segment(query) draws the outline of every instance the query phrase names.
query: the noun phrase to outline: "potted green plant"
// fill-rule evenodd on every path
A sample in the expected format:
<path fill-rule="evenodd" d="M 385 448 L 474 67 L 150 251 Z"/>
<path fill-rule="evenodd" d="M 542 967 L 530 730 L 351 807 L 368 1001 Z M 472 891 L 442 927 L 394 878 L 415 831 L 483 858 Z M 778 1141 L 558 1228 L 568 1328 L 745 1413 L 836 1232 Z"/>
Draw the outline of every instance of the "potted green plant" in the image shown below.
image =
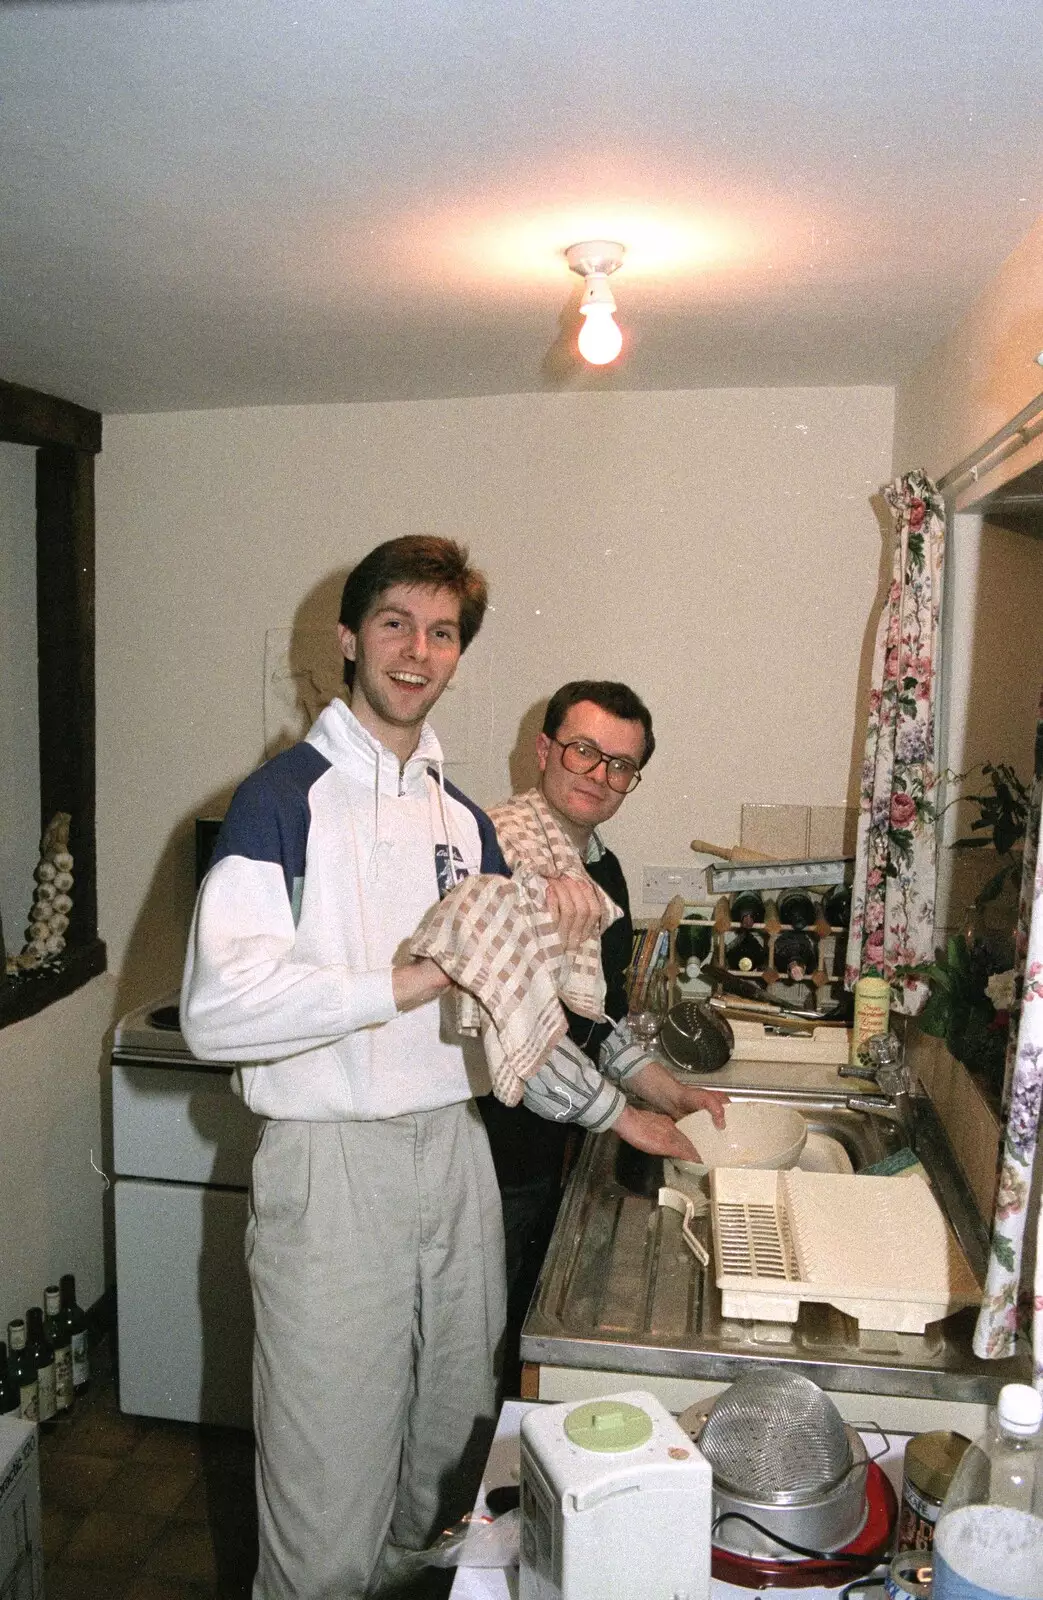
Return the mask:
<path fill-rule="evenodd" d="M 930 992 L 926 1004 L 916 1020 L 921 1032 L 943 1038 L 951 1054 L 973 1071 L 981 1074 L 987 1086 L 998 1096 L 1002 1090 L 1006 1049 L 1009 1001 L 995 980 L 1007 976 L 985 940 L 962 933 L 950 937 L 944 950 L 937 950 L 935 962 L 904 969 L 902 975 L 916 976 L 928 984 Z"/>
<path fill-rule="evenodd" d="M 985 931 L 982 925 L 982 908 L 997 901 L 1006 890 L 1019 891 L 1030 797 L 1027 789 L 1010 765 L 985 763 L 981 770 L 990 787 L 984 792 L 963 797 L 979 809 L 968 835 L 953 842 L 952 849 L 992 849 L 1001 863 L 977 892 L 967 911 L 967 930 L 949 937 L 945 949 L 937 950 L 934 962 L 900 968 L 897 977 L 915 977 L 928 984 L 929 997 L 916 1022 L 923 1033 L 943 1038 L 951 1054 L 982 1078 L 997 1098 L 1002 1093 L 1011 997 L 1013 938 L 1009 923 L 998 933 Z"/>
<path fill-rule="evenodd" d="M 1010 765 L 984 763 L 981 771 L 991 784 L 991 792 L 967 796 L 967 800 L 978 807 L 979 817 L 971 823 L 970 835 L 954 841 L 953 848 L 959 850 L 991 848 L 1000 859 L 1000 866 L 979 890 L 970 908 L 973 913 L 998 898 L 1006 888 L 1012 888 L 1016 895 L 1020 888 L 1023 851 L 1030 799 L 1028 790 Z"/>

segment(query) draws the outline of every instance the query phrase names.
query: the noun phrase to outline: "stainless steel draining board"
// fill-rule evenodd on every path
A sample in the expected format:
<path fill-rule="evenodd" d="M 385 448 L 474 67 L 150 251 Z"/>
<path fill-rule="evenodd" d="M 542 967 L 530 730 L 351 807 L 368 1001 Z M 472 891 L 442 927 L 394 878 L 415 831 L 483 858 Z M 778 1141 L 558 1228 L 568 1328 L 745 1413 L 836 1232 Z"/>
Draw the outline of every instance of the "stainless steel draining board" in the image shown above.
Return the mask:
<path fill-rule="evenodd" d="M 828 1390 L 991 1403 L 1020 1362 L 980 1362 L 970 1347 L 976 1312 L 972 1308 L 929 1326 L 923 1335 L 861 1331 L 853 1320 L 827 1305 L 803 1305 L 795 1325 L 725 1320 L 712 1272 L 703 1272 L 680 1237 L 681 1216 L 657 1206 L 654 1163 L 648 1166 L 644 1193 L 622 1184 L 617 1171 L 623 1147 L 612 1133 L 587 1140 L 565 1198 L 541 1278 L 521 1336 L 521 1358 L 530 1363 L 661 1376 L 732 1381 L 754 1362 L 785 1363 Z M 917 1102 L 917 1151 L 976 1273 L 982 1277 L 988 1242 L 950 1157 L 928 1102 Z M 902 1147 L 907 1138 L 893 1117 L 849 1109 L 843 1101 L 772 1096 L 799 1105 L 812 1130 L 840 1140 L 857 1170 Z M 708 1215 L 693 1224 L 704 1243 L 712 1245 Z"/>

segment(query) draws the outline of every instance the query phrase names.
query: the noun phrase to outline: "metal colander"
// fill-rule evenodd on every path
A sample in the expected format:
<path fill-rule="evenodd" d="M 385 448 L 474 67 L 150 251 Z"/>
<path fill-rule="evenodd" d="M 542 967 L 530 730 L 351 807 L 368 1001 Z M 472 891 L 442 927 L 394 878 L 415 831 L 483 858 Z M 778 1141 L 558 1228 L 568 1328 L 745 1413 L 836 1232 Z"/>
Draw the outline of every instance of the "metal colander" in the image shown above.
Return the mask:
<path fill-rule="evenodd" d="M 705 1072 L 718 1070 L 726 1064 L 734 1047 L 734 1033 L 726 1018 L 719 1016 L 704 1004 L 689 999 L 672 1006 L 660 1026 L 659 1043 L 671 1061 L 684 1068 Z"/>
<path fill-rule="evenodd" d="M 791 1505 L 817 1499 L 852 1471 L 853 1455 L 847 1429 L 835 1405 L 822 1390 L 803 1376 L 769 1369 L 740 1378 L 715 1400 L 700 1431 L 698 1444 L 711 1465 L 715 1481 L 736 1493 L 764 1503 Z"/>

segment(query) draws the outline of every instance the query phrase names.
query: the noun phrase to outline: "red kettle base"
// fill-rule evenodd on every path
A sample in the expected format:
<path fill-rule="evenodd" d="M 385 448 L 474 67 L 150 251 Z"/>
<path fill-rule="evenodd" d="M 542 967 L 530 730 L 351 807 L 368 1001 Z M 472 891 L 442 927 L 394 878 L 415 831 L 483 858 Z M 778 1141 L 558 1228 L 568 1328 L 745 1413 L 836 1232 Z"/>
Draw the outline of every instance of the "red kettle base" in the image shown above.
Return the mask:
<path fill-rule="evenodd" d="M 867 1515 L 862 1530 L 849 1544 L 827 1556 L 781 1560 L 741 1555 L 712 1546 L 711 1572 L 715 1579 L 750 1589 L 822 1587 L 838 1586 L 869 1573 L 889 1551 L 897 1515 L 897 1499 L 891 1483 L 876 1463 L 869 1463 L 866 1484 Z"/>

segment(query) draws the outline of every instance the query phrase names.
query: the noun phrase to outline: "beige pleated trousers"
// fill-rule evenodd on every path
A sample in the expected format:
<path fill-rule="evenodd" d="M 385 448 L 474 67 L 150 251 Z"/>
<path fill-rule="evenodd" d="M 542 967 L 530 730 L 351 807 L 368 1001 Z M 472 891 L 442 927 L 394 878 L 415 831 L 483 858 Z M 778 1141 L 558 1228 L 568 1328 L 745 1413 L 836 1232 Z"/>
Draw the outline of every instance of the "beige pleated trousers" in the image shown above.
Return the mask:
<path fill-rule="evenodd" d="M 253 1600 L 355 1600 L 393 1588 L 403 1551 L 421 1549 L 471 1508 L 494 1424 L 495 1366 L 504 1327 L 504 1277 L 501 1203 L 483 1125 L 472 1100 L 448 1108 L 373 1122 L 268 1122 L 255 1155 L 246 1249 L 255 1310 L 254 1401 L 260 1558 Z"/>

